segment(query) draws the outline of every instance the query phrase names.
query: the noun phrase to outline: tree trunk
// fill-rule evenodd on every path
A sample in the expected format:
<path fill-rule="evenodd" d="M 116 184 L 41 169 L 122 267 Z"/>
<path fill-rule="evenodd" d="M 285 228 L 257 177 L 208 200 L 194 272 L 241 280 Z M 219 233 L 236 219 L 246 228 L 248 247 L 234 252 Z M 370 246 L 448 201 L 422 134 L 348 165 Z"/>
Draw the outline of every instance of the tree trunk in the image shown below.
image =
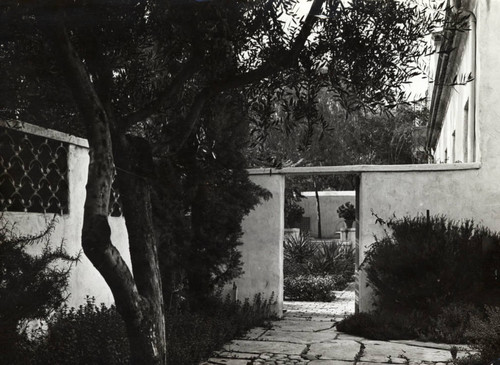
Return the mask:
<path fill-rule="evenodd" d="M 165 326 L 161 285 L 155 236 L 153 228 L 149 184 L 146 179 L 139 177 L 144 163 L 141 159 L 144 155 L 131 150 L 124 136 L 114 135 L 112 144 L 111 130 L 117 130 L 113 117 L 104 107 L 96 91 L 85 66 L 73 46 L 64 26 L 56 21 L 48 31 L 48 35 L 52 40 L 56 56 L 78 107 L 86 123 L 90 158 L 82 235 L 82 246 L 85 254 L 103 277 L 113 294 L 117 309 L 124 320 L 130 344 L 132 364 L 166 365 Z M 111 186 L 115 172 L 114 161 L 117 151 L 123 169 L 128 171 L 129 175 L 120 177 L 123 188 L 123 200 L 131 254 L 134 276 L 118 251 L 111 241 L 111 228 L 108 221 Z"/>
<path fill-rule="evenodd" d="M 131 343 L 131 359 L 133 364 L 166 364 L 166 342 L 164 305 L 160 269 L 158 255 L 157 238 L 153 221 L 151 197 L 151 187 L 149 180 L 154 174 L 153 160 L 148 141 L 139 138 L 122 136 L 114 139 L 115 153 L 118 168 L 118 184 L 128 233 L 131 258 L 135 282 L 139 292 L 143 299 L 141 311 L 143 316 L 142 322 L 137 325 L 133 322 L 127 323 L 128 338 Z"/>
<path fill-rule="evenodd" d="M 317 218 L 318 238 L 321 239 L 322 237 L 321 215 L 320 201 L 319 197 L 318 186 L 316 181 L 314 178 L 314 185 L 316 202 Z"/>

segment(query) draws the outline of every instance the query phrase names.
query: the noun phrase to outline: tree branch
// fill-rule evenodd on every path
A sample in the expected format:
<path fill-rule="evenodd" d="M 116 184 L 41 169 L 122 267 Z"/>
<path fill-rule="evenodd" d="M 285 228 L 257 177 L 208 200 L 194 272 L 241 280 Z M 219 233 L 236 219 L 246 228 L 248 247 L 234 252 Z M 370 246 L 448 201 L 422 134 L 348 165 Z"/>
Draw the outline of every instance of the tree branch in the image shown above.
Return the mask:
<path fill-rule="evenodd" d="M 196 97 L 188 115 L 185 120 L 188 127 L 186 132 L 181 139 L 178 150 L 184 145 L 196 128 L 202 110 L 205 104 L 209 99 L 217 94 L 227 90 L 238 88 L 261 80 L 292 66 L 297 60 L 300 53 L 303 49 L 321 12 L 325 0 L 314 0 L 309 12 L 299 33 L 290 49 L 282 54 L 278 60 L 272 60 L 265 63 L 256 69 L 239 75 L 229 77 L 225 79 L 213 82 L 211 85 L 201 90 Z"/>
<path fill-rule="evenodd" d="M 161 107 L 167 103 L 179 93 L 185 82 L 195 74 L 199 61 L 195 53 L 190 60 L 183 65 L 181 70 L 173 80 L 167 89 L 162 92 L 159 97 L 141 109 L 138 110 L 127 115 L 124 119 L 124 127 L 126 128 L 140 121 L 142 121 L 155 114 Z"/>
<path fill-rule="evenodd" d="M 236 88 L 259 81 L 293 65 L 297 60 L 300 53 L 303 49 L 322 10 L 323 5 L 326 0 L 313 0 L 310 10 L 298 35 L 289 50 L 283 52 L 278 59 L 268 61 L 256 69 L 239 75 L 232 75 L 224 79 L 212 82 L 211 84 L 200 91 L 194 101 L 192 109 L 186 119 L 186 123 L 189 125 L 187 134 L 182 138 L 183 144 L 195 128 L 197 122 L 204 105 L 209 98 L 223 91 Z M 173 81 L 170 87 L 162 93 L 162 95 L 144 108 L 127 116 L 126 124 L 129 125 L 145 119 L 152 115 L 175 95 L 189 78 L 194 74 L 198 60 L 195 56 L 185 64 L 182 70 Z"/>
<path fill-rule="evenodd" d="M 283 52 L 277 60 L 269 60 L 258 68 L 239 75 L 232 76 L 225 79 L 214 82 L 211 87 L 215 92 L 219 92 L 240 87 L 259 81 L 287 68 L 291 67 L 297 60 L 300 53 L 303 49 L 307 40 L 311 33 L 313 28 L 317 21 L 318 17 L 321 13 L 325 0 L 314 0 L 309 12 L 300 31 L 289 50 Z"/>

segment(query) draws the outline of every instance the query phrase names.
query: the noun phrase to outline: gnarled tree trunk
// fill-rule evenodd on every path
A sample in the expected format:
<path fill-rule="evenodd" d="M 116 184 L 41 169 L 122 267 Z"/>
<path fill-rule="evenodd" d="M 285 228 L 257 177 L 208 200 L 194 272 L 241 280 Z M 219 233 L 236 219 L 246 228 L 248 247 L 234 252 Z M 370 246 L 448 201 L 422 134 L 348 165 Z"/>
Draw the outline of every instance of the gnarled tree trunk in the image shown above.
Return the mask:
<path fill-rule="evenodd" d="M 139 154 L 131 150 L 132 146 L 125 137 L 117 132 L 116 123 L 101 102 L 84 64 L 74 48 L 63 25 L 55 22 L 48 30 L 60 65 L 80 111 L 86 122 L 90 159 L 82 236 L 82 246 L 85 254 L 104 278 L 113 294 L 117 309 L 124 320 L 130 344 L 132 364 L 166 364 L 166 345 L 164 312 L 156 244 L 151 214 L 150 187 L 148 181 L 132 171 L 143 164 Z M 118 151 L 121 155 L 119 162 L 123 165 L 122 170 L 130 172 L 129 176 L 124 177 L 119 174 L 123 191 L 125 217 L 128 231 L 134 276 L 118 251 L 111 241 L 111 229 L 108 221 L 111 186 L 115 172 L 114 155 Z M 115 131 L 112 139 L 111 130 Z"/>
<path fill-rule="evenodd" d="M 149 180 L 154 174 L 153 161 L 148 141 L 138 138 L 122 136 L 114 139 L 116 161 L 119 168 L 117 175 L 119 187 L 128 234 L 133 271 L 135 282 L 139 292 L 145 298 L 142 305 L 143 321 L 138 326 L 131 322 L 127 326 L 129 340 L 141 344 L 132 353 L 132 363 L 145 364 L 144 358 L 153 355 L 159 359 L 165 358 L 166 345 L 165 328 L 164 305 L 156 235 L 153 222 L 151 196 L 151 187 Z M 143 351 L 149 351 L 149 347 L 153 354 L 144 354 Z"/>

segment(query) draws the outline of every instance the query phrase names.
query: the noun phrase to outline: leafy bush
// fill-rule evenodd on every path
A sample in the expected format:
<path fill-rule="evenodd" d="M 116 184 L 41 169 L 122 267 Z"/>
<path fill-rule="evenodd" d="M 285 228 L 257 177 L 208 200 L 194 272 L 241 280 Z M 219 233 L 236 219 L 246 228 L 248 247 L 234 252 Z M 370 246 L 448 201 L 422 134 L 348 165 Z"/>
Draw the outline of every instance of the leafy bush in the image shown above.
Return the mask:
<path fill-rule="evenodd" d="M 300 233 L 302 234 L 298 236 L 288 236 L 284 243 L 284 295 L 291 300 L 318 301 L 332 301 L 335 297 L 331 291 L 338 290 L 342 290 L 352 279 L 354 272 L 354 251 L 349 247 L 345 247 L 335 242 L 323 242 L 320 244 L 312 241 L 309 235 Z"/>
<path fill-rule="evenodd" d="M 369 284 L 376 293 L 379 307 L 401 309 L 416 309 L 435 315 L 448 303 L 473 300 L 474 296 L 486 285 L 486 277 L 484 267 L 486 260 L 482 253 L 482 243 L 484 238 L 493 242 L 498 251 L 500 237 L 484 228 L 475 226 L 472 221 L 455 222 L 439 216 L 431 217 L 428 222 L 424 216 L 413 218 L 394 219 L 386 223 L 393 233 L 376 241 L 368 252 L 365 264 Z M 492 269 L 490 264 L 486 270 Z"/>
<path fill-rule="evenodd" d="M 309 234 L 301 232 L 298 236 L 294 235 L 287 236 L 284 242 L 284 259 L 285 271 L 288 263 L 292 263 L 296 265 L 307 265 L 308 261 L 312 258 L 317 251 L 318 247 L 312 240 Z"/>
<path fill-rule="evenodd" d="M 498 285 L 494 273 L 498 268 L 497 254 L 500 246 L 500 239 L 498 235 L 482 227 L 475 226 L 472 221 L 455 222 L 442 217 L 432 217 L 428 220 L 424 217 L 408 218 L 393 219 L 386 223 L 393 233 L 381 239 L 377 239 L 368 253 L 364 266 L 366 270 L 369 282 L 377 294 L 377 309 L 371 314 L 357 314 L 340 323 L 338 329 L 353 334 L 376 339 L 392 339 L 415 338 L 426 341 L 434 341 L 450 343 L 465 343 L 471 338 L 485 350 L 480 350 L 490 355 L 482 360 L 492 360 L 495 351 L 489 350 L 494 342 L 500 343 L 499 327 L 490 323 L 488 332 L 483 332 L 487 322 L 480 319 L 484 316 L 481 310 L 484 303 L 495 303 L 498 299 L 498 292 L 493 289 Z M 489 321 L 500 320 L 499 315 L 489 311 Z M 484 241 L 490 247 L 487 255 L 482 254 Z M 471 365 L 478 360 L 474 356 L 469 359 Z M 490 337 L 497 338 L 489 343 Z M 474 336 L 466 335 L 473 332 Z M 471 332 L 472 327 L 477 329 Z"/>
<path fill-rule="evenodd" d="M 124 323 L 114 306 L 108 307 L 103 305 L 97 306 L 93 298 L 87 298 L 86 304 L 81 306 L 77 309 L 64 307 L 60 310 L 48 321 L 46 334 L 39 337 L 38 353 L 34 360 L 35 364 L 125 364 L 129 363 L 129 346 Z"/>
<path fill-rule="evenodd" d="M 474 314 L 471 319 L 471 325 L 466 334 L 471 341 L 472 347 L 478 351 L 483 364 L 491 362 L 492 360 L 500 358 L 500 307 L 486 307 L 486 318 Z"/>
<path fill-rule="evenodd" d="M 398 313 L 383 311 L 368 313 L 357 313 L 349 316 L 337 324 L 337 330 L 361 337 L 377 340 L 406 339 L 413 339 L 417 337 L 416 329 L 413 325 L 415 315 L 406 314 L 402 315 Z"/>
<path fill-rule="evenodd" d="M 58 311 L 48 323 L 47 331 L 39 334 L 32 347 L 36 344 L 37 350 L 30 363 L 35 364 L 129 364 L 129 349 L 124 322 L 114 307 L 97 306 L 93 299 L 89 298 L 86 304 L 76 309 L 64 308 Z M 204 311 L 190 312 L 170 312 L 166 314 L 167 356 L 168 364 L 193 365 L 207 357 L 214 351 L 219 349 L 223 344 L 253 327 L 262 325 L 272 316 L 271 311 L 275 299 L 263 300 L 261 296 L 256 296 L 253 302 L 234 302 L 227 299 L 223 301 L 219 295 L 207 300 Z"/>
<path fill-rule="evenodd" d="M 16 347 L 27 347 L 27 343 L 20 332 L 20 327 L 31 320 L 46 318 L 49 313 L 63 304 L 65 300 L 65 290 L 68 284 L 69 272 L 70 267 L 58 265 L 60 260 L 72 262 L 78 259 L 68 255 L 62 246 L 55 248 L 50 247 L 50 234 L 53 228 L 53 222 L 49 223 L 46 230 L 36 235 L 26 236 L 18 236 L 13 233 L 12 226 L 2 222 L 0 226 L 0 355 L 6 362 L 21 361 L 23 354 L 28 353 L 27 349 L 21 353 Z M 26 250 L 41 244 L 41 252 L 37 255 L 30 255 Z"/>
<path fill-rule="evenodd" d="M 354 272 L 354 250 L 334 241 L 317 243 L 312 241 L 311 237 L 307 234 L 301 234 L 298 236 L 288 236 L 284 243 L 284 272 L 285 276 L 311 275 L 337 275 L 343 277 L 343 281 L 347 283 L 352 280 Z"/>
<path fill-rule="evenodd" d="M 451 303 L 444 307 L 435 318 L 431 318 L 428 322 L 430 326 L 424 330 L 421 330 L 420 338 L 423 340 L 437 341 L 439 342 L 455 344 L 460 343 L 466 343 L 468 339 L 466 335 L 466 332 L 470 326 L 473 316 L 480 316 L 481 312 L 477 307 L 470 303 Z M 416 324 L 417 327 L 421 327 L 421 325 Z"/>
<path fill-rule="evenodd" d="M 265 300 L 258 294 L 251 304 L 248 300 L 242 303 L 238 301 L 234 302 L 228 299 L 223 300 L 219 297 L 213 297 L 207 301 L 204 310 L 191 313 L 173 313 L 167 314 L 167 349 L 168 363 L 183 365 L 192 365 L 209 356 L 212 352 L 221 348 L 223 344 L 236 337 L 241 335 L 250 328 L 264 325 L 268 319 L 272 318 L 271 308 L 275 303 L 273 296 L 269 300 Z"/>
<path fill-rule="evenodd" d="M 335 299 L 335 295 L 333 291 L 338 289 L 338 276 L 332 275 L 316 276 L 318 275 L 298 275 L 300 276 L 289 277 L 285 277 L 284 282 L 284 290 L 285 296 L 290 300 L 315 301 L 331 301 Z"/>
<path fill-rule="evenodd" d="M 466 334 L 471 325 L 473 319 L 482 315 L 480 310 L 475 306 L 469 303 L 452 303 L 442 308 L 442 309 L 436 316 L 430 316 L 425 312 L 416 310 L 406 311 L 396 311 L 384 309 L 377 309 L 370 313 L 360 313 L 349 316 L 337 325 L 337 330 L 371 339 L 382 340 L 411 339 L 418 339 L 422 341 L 428 341 L 454 344 L 467 343 L 470 338 Z"/>
<path fill-rule="evenodd" d="M 192 307 L 202 307 L 205 299 L 210 296 L 214 288 L 230 281 L 242 273 L 241 252 L 237 249 L 242 243 L 241 238 L 243 233 L 241 225 L 243 219 L 261 200 L 271 198 L 271 193 L 250 180 L 247 168 L 245 152 L 250 129 L 233 121 L 242 119 L 245 108 L 241 106 L 242 98 L 218 97 L 214 108 L 206 108 L 202 118 L 204 122 L 196 127 L 201 129 L 194 133 L 203 133 L 204 139 L 193 138 L 187 143 L 179 145 L 175 156 L 158 159 L 156 169 L 158 176 L 156 180 L 153 204 L 153 210 L 160 243 L 160 261 L 164 283 L 165 299 L 173 296 L 179 284 L 184 283 L 185 297 Z M 151 138 L 162 145 L 161 133 L 152 132 Z"/>
<path fill-rule="evenodd" d="M 337 286 L 341 286 L 341 290 L 353 279 L 354 271 L 355 251 L 349 246 L 345 246 L 339 243 L 333 242 L 322 242 L 316 252 L 311 259 L 309 266 L 309 273 L 316 275 L 334 275 L 338 276 L 337 281 Z"/>

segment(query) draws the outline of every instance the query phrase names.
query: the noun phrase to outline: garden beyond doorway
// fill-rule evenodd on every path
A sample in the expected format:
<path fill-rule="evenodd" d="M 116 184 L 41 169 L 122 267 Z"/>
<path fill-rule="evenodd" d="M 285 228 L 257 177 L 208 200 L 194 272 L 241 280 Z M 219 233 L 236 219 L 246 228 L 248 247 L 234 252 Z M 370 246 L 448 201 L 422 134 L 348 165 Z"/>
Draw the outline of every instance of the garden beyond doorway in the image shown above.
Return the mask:
<path fill-rule="evenodd" d="M 284 255 L 283 269 L 284 275 L 284 300 L 297 301 L 330 302 L 336 299 L 335 291 L 344 290 L 354 279 L 355 266 L 354 249 L 350 242 L 344 242 L 340 240 L 315 240 L 307 233 L 299 233 L 298 235 L 292 234 L 285 237 L 283 249 Z"/>
<path fill-rule="evenodd" d="M 335 291 L 344 290 L 348 284 L 354 281 L 355 264 L 356 230 L 353 226 L 356 219 L 356 194 L 355 190 L 298 191 L 297 187 L 311 186 L 317 189 L 318 185 L 318 178 L 313 176 L 300 179 L 287 179 L 288 184 L 285 189 L 285 227 L 283 250 L 284 296 L 285 300 L 304 301 L 331 302 L 336 298 Z M 331 190 L 335 187 L 334 182 L 338 183 L 336 176 L 325 176 L 323 187 L 329 181 Z M 343 178 L 342 188 L 346 186 L 353 188 L 354 184 Z"/>

